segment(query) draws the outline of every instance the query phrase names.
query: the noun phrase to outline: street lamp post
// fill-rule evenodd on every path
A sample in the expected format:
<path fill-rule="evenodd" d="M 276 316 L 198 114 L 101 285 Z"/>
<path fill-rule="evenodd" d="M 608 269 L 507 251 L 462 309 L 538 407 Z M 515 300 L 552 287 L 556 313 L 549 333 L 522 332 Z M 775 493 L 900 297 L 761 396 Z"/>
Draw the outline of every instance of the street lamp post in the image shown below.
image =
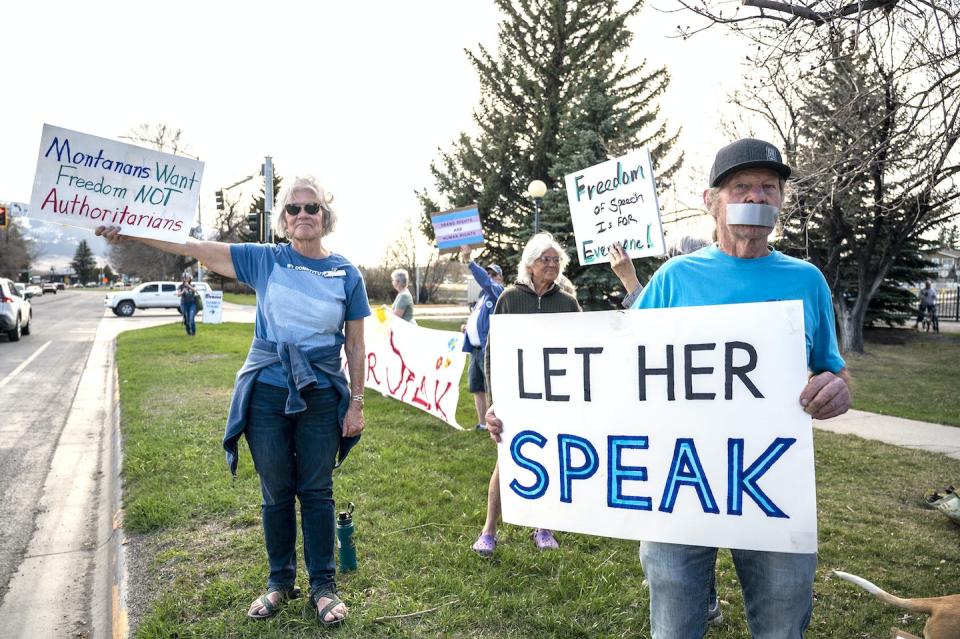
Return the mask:
<path fill-rule="evenodd" d="M 547 191 L 546 184 L 540 180 L 532 180 L 528 187 L 528 195 L 533 198 L 535 207 L 534 224 L 534 234 L 539 233 L 540 221 L 540 215 L 542 199 Z"/>

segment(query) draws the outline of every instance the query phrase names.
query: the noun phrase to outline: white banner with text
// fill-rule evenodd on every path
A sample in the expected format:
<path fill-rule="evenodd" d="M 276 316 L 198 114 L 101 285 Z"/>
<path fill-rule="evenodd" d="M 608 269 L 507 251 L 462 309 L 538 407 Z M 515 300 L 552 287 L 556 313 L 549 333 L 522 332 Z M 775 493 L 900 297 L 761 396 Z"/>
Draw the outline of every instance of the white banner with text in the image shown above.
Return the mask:
<path fill-rule="evenodd" d="M 509 523 L 626 539 L 807 554 L 817 550 L 816 508 L 812 422 L 798 402 L 808 377 L 801 301 L 682 308 L 538 315 L 495 315 L 491 317 L 491 380 L 496 413 L 505 424 L 498 451 L 503 519 Z"/>
<path fill-rule="evenodd" d="M 403 320 L 394 314 L 389 307 L 382 306 L 374 309 L 373 316 L 364 321 L 364 336 L 366 353 L 365 386 L 437 417 L 453 427 L 463 430 L 456 420 L 456 411 L 459 398 L 460 383 L 467 355 L 462 351 L 463 333 L 424 328 Z"/>

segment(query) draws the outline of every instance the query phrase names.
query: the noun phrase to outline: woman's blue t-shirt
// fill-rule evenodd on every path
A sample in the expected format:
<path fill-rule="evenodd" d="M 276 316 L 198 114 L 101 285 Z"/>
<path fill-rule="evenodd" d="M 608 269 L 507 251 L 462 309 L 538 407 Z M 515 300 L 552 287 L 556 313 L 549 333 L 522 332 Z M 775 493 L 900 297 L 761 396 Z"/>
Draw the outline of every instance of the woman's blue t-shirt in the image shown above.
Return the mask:
<path fill-rule="evenodd" d="M 245 243 L 231 245 L 231 255 L 237 279 L 253 288 L 257 292 L 256 337 L 278 343 L 289 343 L 304 349 L 316 347 L 341 347 L 345 341 L 344 322 L 359 319 L 371 314 L 363 280 L 357 268 L 341 255 L 333 253 L 326 258 L 315 259 L 302 256 L 288 244 L 276 245 Z M 258 380 L 276 386 L 287 388 L 287 378 L 280 363 L 261 370 Z M 322 372 L 317 371 L 318 387 L 327 387 L 331 384 Z"/>

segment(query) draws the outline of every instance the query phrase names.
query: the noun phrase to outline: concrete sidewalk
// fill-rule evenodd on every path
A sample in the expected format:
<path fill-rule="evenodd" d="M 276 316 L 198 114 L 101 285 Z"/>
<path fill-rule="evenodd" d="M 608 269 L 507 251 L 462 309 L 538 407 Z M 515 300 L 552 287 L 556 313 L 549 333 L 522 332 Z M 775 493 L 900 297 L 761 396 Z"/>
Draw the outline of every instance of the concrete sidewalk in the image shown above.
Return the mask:
<path fill-rule="evenodd" d="M 133 318 L 118 318 L 106 315 L 100 322 L 53 456 L 37 510 L 35 528 L 24 559 L 12 579 L 0 610 L 3 621 L 2 637 L 53 637 L 80 636 L 124 638 L 128 636 L 126 599 L 127 577 L 122 524 L 120 426 L 117 382 L 114 356 L 116 336 L 122 331 L 180 321 L 177 313 L 152 311 Z M 75 623 L 66 610 L 88 610 L 90 617 Z"/>
<path fill-rule="evenodd" d="M 814 428 L 844 434 L 851 434 L 867 439 L 877 440 L 902 447 L 942 453 L 955 459 L 960 459 L 960 427 L 947 426 L 856 410 L 850 410 L 845 414 L 829 420 L 814 420 Z"/>

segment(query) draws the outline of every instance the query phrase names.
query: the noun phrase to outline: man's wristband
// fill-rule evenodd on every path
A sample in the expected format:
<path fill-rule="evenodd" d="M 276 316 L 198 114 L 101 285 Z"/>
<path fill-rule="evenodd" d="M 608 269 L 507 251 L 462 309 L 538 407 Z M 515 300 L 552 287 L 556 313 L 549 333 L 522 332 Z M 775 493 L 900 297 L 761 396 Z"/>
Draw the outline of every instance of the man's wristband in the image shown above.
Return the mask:
<path fill-rule="evenodd" d="M 364 395 L 362 394 L 358 394 L 356 395 L 352 395 L 351 397 L 351 401 L 358 402 L 362 404 L 363 404 L 364 400 Z"/>

